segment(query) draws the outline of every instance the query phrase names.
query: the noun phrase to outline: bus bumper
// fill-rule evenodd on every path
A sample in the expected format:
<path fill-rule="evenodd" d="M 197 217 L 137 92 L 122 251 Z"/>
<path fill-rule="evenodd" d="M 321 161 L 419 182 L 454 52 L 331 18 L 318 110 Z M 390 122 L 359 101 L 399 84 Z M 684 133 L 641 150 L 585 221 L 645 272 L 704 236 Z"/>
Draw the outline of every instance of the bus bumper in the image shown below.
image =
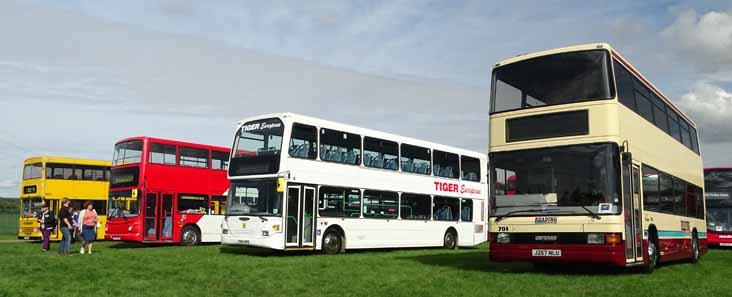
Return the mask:
<path fill-rule="evenodd" d="M 491 243 L 489 251 L 491 261 L 501 262 L 502 261 L 519 261 L 542 262 L 575 262 L 605 264 L 610 264 L 620 266 L 626 266 L 625 252 L 625 248 L 623 244 L 611 245 L 553 244 L 503 244 Z M 533 256 L 533 250 L 561 250 L 561 256 Z"/>
<path fill-rule="evenodd" d="M 239 236 L 228 234 L 222 234 L 221 243 L 225 245 L 235 245 L 257 247 L 261 248 L 274 249 L 282 250 L 284 247 L 282 243 L 284 242 L 284 238 L 280 234 L 276 234 L 272 236 L 264 237 L 249 237 Z"/>
<path fill-rule="evenodd" d="M 116 234 L 105 233 L 104 238 L 107 241 L 116 241 L 137 242 L 141 242 L 142 238 L 141 234 L 132 234 L 128 233 Z"/>

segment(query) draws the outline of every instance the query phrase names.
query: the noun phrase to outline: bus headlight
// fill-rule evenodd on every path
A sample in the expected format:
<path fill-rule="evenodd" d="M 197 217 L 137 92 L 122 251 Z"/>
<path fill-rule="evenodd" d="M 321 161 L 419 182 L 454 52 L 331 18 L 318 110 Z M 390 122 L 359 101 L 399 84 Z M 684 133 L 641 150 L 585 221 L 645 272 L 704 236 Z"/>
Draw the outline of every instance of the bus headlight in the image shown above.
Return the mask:
<path fill-rule="evenodd" d="M 590 244 L 604 244 L 605 242 L 605 234 L 587 234 L 587 243 Z"/>
<path fill-rule="evenodd" d="M 222 233 L 225 234 L 229 234 L 229 230 L 227 229 L 222 229 Z"/>
<path fill-rule="evenodd" d="M 496 242 L 499 243 L 510 243 L 510 234 L 508 233 L 498 233 L 497 235 Z"/>
<path fill-rule="evenodd" d="M 262 232 L 262 236 L 269 236 L 269 231 L 265 230 L 263 231 Z"/>
<path fill-rule="evenodd" d="M 133 228 L 134 227 L 130 226 L 128 228 L 128 232 L 131 232 Z"/>

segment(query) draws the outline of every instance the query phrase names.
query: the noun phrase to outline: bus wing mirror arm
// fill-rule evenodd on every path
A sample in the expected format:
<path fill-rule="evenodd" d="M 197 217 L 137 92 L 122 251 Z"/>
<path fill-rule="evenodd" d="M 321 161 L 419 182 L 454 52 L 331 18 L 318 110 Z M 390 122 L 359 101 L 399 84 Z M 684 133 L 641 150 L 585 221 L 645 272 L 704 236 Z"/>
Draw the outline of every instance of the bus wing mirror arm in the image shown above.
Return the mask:
<path fill-rule="evenodd" d="M 632 160 L 633 160 L 631 152 L 622 152 L 621 155 L 622 164 L 626 166 L 632 165 Z"/>

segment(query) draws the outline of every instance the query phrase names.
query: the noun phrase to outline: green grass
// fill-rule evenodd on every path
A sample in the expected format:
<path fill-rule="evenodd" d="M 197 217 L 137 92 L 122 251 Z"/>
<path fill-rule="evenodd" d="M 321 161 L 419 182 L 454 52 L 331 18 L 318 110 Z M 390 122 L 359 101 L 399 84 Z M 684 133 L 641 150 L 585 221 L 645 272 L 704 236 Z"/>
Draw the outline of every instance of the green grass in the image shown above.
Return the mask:
<path fill-rule="evenodd" d="M 488 262 L 486 247 L 454 251 L 438 249 L 375 251 L 350 251 L 343 255 L 327 256 L 308 253 L 286 254 L 247 250 L 236 247 L 209 245 L 189 248 L 176 246 L 145 246 L 110 242 L 98 244 L 93 255 L 58 256 L 55 252 L 40 252 L 40 244 L 28 243 L 0 244 L 0 296 L 368 296 L 503 296 L 726 296 L 732 292 L 732 251 L 713 250 L 697 264 L 681 263 L 661 266 L 651 275 L 632 272 L 603 269 L 590 269 L 582 273 L 538 273 L 527 263 L 498 264 Z M 58 292 L 62 280 L 69 284 L 64 291 Z"/>

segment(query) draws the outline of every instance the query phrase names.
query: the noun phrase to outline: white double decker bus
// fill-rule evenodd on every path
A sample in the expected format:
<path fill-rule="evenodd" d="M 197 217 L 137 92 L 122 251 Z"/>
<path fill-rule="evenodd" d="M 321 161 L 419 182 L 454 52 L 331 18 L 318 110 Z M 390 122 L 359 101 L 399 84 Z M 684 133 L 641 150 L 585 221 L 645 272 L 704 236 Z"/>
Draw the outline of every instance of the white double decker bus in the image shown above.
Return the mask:
<path fill-rule="evenodd" d="M 476 245 L 486 241 L 487 182 L 483 168 L 487 168 L 487 158 L 485 154 L 362 128 L 290 113 L 283 113 L 249 118 L 241 121 L 235 136 L 229 170 L 230 188 L 226 216 L 222 228 L 222 244 L 253 246 L 281 250 L 319 250 L 331 254 L 351 249 L 443 246 L 447 248 Z"/>

